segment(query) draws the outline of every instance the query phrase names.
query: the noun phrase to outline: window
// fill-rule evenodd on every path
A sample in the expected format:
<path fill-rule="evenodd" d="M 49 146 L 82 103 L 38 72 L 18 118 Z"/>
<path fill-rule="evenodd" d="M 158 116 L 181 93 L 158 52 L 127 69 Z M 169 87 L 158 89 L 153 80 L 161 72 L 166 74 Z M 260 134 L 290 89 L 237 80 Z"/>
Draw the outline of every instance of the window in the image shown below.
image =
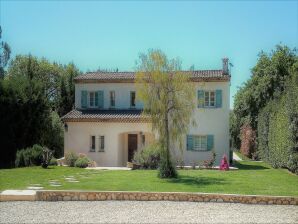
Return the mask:
<path fill-rule="evenodd" d="M 89 92 L 89 107 L 95 107 L 95 92 Z"/>
<path fill-rule="evenodd" d="M 144 147 L 145 143 L 145 134 L 143 134 L 142 137 L 142 144 Z"/>
<path fill-rule="evenodd" d="M 105 140 L 104 136 L 100 136 L 100 149 L 98 150 L 103 151 L 104 151 L 105 144 Z"/>
<path fill-rule="evenodd" d="M 90 144 L 91 142 L 90 147 L 90 151 L 94 152 L 96 147 L 95 138 L 95 136 L 91 136 L 91 140 Z"/>
<path fill-rule="evenodd" d="M 203 106 L 208 107 L 215 107 L 215 91 L 206 91 L 204 92 L 205 96 L 205 105 Z"/>
<path fill-rule="evenodd" d="M 133 91 L 131 92 L 130 93 L 130 107 L 133 108 L 135 107 L 135 92 Z"/>
<path fill-rule="evenodd" d="M 207 149 L 207 136 L 193 136 L 193 150 L 198 151 L 206 151 Z"/>
<path fill-rule="evenodd" d="M 115 91 L 110 91 L 110 108 L 114 108 L 115 106 Z"/>

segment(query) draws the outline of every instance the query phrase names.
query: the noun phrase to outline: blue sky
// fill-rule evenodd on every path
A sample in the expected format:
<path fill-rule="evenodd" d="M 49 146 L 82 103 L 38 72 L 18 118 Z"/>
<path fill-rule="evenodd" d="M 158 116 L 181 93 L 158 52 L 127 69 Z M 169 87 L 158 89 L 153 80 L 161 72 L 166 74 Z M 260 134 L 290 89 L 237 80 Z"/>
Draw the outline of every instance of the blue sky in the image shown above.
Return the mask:
<path fill-rule="evenodd" d="M 193 63 L 196 69 L 220 69 L 222 65 L 221 58 L 229 57 L 234 66 L 232 70 L 231 93 L 231 108 L 233 103 L 233 96 L 241 84 L 249 78 L 251 69 L 256 63 L 258 53 L 262 50 L 269 52 L 276 44 L 281 43 L 285 44 L 292 48 L 298 46 L 298 1 L 210 1 L 189 1 L 185 2 L 179 1 L 140 1 L 114 1 L 110 2 L 94 1 L 1 1 L 0 22 L 3 32 L 3 39 L 9 43 L 12 49 L 13 56 L 17 54 L 31 54 L 61 63 L 74 62 L 81 71 L 95 70 L 99 67 L 104 68 L 119 68 L 120 71 L 133 70 L 135 66 L 135 62 L 140 52 L 145 52 L 150 48 L 160 48 L 170 57 L 178 57 L 182 60 L 183 68 L 188 69 Z"/>

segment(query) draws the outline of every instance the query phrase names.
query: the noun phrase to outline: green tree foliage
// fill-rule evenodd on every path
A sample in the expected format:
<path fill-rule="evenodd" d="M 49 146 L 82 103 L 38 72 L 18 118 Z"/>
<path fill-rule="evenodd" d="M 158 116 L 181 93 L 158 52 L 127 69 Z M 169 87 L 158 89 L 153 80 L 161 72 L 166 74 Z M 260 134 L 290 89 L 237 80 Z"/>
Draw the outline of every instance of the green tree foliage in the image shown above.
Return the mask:
<path fill-rule="evenodd" d="M 10 58 L 11 51 L 10 47 L 7 42 L 3 41 L 1 41 L 2 37 L 2 29 L 0 25 L 0 79 L 4 77 L 5 70 L 4 69 L 6 66 Z"/>
<path fill-rule="evenodd" d="M 26 56 L 18 55 L 10 62 L 7 73 L 4 79 L 0 81 L 0 121 L 1 133 L 0 138 L 1 160 L 1 167 L 9 167 L 14 165 L 16 150 L 29 147 L 35 144 L 46 146 L 53 150 L 56 157 L 63 155 L 63 126 L 57 112 L 63 111 L 64 114 L 71 110 L 74 104 L 74 88 L 73 79 L 79 72 L 73 64 L 63 66 L 56 63 L 51 63 L 45 59 L 39 59 L 30 55 Z M 65 80 L 64 87 L 62 88 L 65 93 L 66 97 L 63 104 L 61 103 L 61 79 Z"/>
<path fill-rule="evenodd" d="M 63 76 L 61 76 L 60 81 L 60 88 L 58 102 L 58 112 L 61 117 L 73 109 L 74 105 L 75 97 L 75 88 L 74 81 L 73 81 L 76 76 L 80 74 L 80 73 L 73 63 L 70 64 L 64 67 L 64 69 Z"/>
<path fill-rule="evenodd" d="M 47 124 L 48 126 L 47 130 L 44 134 L 44 142 L 43 140 L 44 145 L 45 145 L 54 152 L 54 156 L 55 158 L 59 158 L 63 156 L 63 147 L 64 141 L 63 128 L 63 124 L 57 112 L 55 111 L 51 111 L 50 118 L 50 122 Z"/>
<path fill-rule="evenodd" d="M 258 115 L 261 109 L 266 106 L 268 101 L 272 99 L 277 98 L 283 93 L 285 89 L 286 81 L 290 75 L 290 72 L 293 65 L 297 60 L 297 55 L 295 50 L 292 50 L 285 46 L 278 45 L 275 50 L 272 51 L 270 55 L 263 52 L 260 53 L 258 61 L 256 65 L 252 70 L 252 77 L 240 88 L 235 96 L 233 114 L 234 112 L 233 122 L 231 127 L 232 139 L 236 148 L 240 147 L 240 127 L 244 124 L 248 122 L 254 130 L 257 130 L 258 120 Z"/>
<path fill-rule="evenodd" d="M 50 108 L 47 100 L 44 96 L 42 82 L 34 77 L 33 72 L 35 64 L 29 57 L 28 63 L 27 63 L 22 76 L 10 76 L 2 81 L 0 85 L 0 113 L 1 139 L 0 141 L 2 154 L 1 159 L 1 166 L 12 166 L 15 159 L 15 154 L 17 149 L 26 148 L 36 144 L 42 144 L 43 142 L 44 133 L 47 129 L 47 125 L 49 121 Z"/>
<path fill-rule="evenodd" d="M 193 84 L 189 81 L 189 77 L 186 75 L 181 73 L 181 65 L 180 61 L 175 59 L 169 60 L 164 53 L 159 50 L 149 50 L 147 54 L 141 54 L 139 58 L 137 77 L 137 98 L 141 100 L 144 104 L 144 114 L 151 116 L 152 126 L 153 130 L 159 132 L 159 141 L 161 145 L 161 162 L 159 168 L 159 176 L 162 178 L 174 177 L 177 175 L 175 167 L 172 163 L 170 149 L 178 142 L 182 147 L 183 138 L 187 132 L 190 123 L 192 111 L 194 110 L 194 102 L 195 92 Z"/>

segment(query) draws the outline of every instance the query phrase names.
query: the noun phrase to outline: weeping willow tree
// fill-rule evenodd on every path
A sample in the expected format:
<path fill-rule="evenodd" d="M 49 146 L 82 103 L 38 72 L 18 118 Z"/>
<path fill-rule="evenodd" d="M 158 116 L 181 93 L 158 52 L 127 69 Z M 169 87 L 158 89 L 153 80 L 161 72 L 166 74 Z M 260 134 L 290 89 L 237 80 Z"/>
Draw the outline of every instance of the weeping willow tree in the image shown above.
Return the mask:
<path fill-rule="evenodd" d="M 161 50 L 149 50 L 147 54 L 140 54 L 137 66 L 137 76 L 136 80 L 137 92 L 137 98 L 144 103 L 144 114 L 151 116 L 152 127 L 153 131 L 157 131 L 159 135 L 159 142 L 162 147 L 161 158 L 161 162 L 159 168 L 159 177 L 164 178 L 172 178 L 178 175 L 171 159 L 171 152 L 176 144 L 181 148 L 190 124 L 194 122 L 191 116 L 195 106 L 194 102 L 195 94 L 194 84 L 189 79 L 189 73 L 181 72 L 181 62 L 177 59 L 173 59 L 169 60 Z"/>

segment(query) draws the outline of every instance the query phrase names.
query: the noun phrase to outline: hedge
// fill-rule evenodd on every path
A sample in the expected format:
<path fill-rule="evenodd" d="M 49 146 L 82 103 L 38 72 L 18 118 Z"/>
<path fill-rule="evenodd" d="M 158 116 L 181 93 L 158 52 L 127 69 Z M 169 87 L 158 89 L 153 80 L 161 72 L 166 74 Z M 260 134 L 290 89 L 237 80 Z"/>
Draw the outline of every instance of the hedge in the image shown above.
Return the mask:
<path fill-rule="evenodd" d="M 277 168 L 282 167 L 287 168 L 291 171 L 298 174 L 298 96 L 298 77 L 296 73 L 288 84 L 286 92 L 280 97 L 269 102 L 260 112 L 258 118 L 258 156 L 265 161 L 269 162 L 273 167 Z"/>

